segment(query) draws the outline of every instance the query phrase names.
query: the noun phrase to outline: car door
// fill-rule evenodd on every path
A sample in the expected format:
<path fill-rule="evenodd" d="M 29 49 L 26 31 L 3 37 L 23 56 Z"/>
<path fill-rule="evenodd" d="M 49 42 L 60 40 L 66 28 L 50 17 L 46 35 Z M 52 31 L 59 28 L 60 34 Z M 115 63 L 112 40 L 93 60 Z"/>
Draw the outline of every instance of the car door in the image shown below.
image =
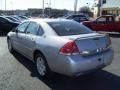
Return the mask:
<path fill-rule="evenodd" d="M 98 31 L 106 31 L 107 27 L 108 22 L 107 24 L 107 18 L 105 17 L 101 17 L 99 18 L 95 21 L 94 20 L 92 27 L 93 25 L 92 29 L 93 27 L 93 30 Z"/>
<path fill-rule="evenodd" d="M 23 39 L 25 35 L 25 31 L 27 27 L 29 24 L 29 22 L 25 22 L 21 24 L 15 29 L 15 33 L 12 38 L 13 43 L 13 47 L 19 51 L 23 53 L 25 52 L 23 52 L 24 50 L 23 44 L 24 45 Z"/>
<path fill-rule="evenodd" d="M 23 39 L 22 38 L 22 42 L 24 42 L 24 46 L 23 44 L 24 50 L 23 50 L 27 56 L 31 58 L 32 56 L 32 54 L 36 44 L 35 39 L 37 36 L 37 34 L 39 26 L 36 22 L 30 22 L 30 23 L 27 28 L 25 32 L 26 33 Z"/>
<path fill-rule="evenodd" d="M 105 29 L 109 32 L 113 32 L 111 31 L 115 30 L 115 26 L 114 28 L 115 22 L 113 17 L 108 17 L 107 23 L 107 27 L 106 25 L 107 29 Z"/>

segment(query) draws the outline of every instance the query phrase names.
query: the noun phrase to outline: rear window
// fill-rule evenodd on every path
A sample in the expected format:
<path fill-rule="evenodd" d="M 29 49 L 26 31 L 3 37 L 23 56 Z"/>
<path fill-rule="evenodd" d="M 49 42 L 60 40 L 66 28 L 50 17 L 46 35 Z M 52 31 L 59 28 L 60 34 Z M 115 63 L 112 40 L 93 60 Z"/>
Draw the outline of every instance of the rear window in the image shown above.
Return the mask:
<path fill-rule="evenodd" d="M 54 29 L 56 33 L 60 36 L 65 36 L 74 35 L 85 34 L 92 33 L 92 31 L 86 27 L 82 25 L 81 24 L 74 21 L 60 21 L 58 22 L 48 22 L 48 24 L 52 27 L 53 31 Z"/>
<path fill-rule="evenodd" d="M 13 22 L 17 22 L 18 21 L 10 17 L 5 17 L 7 18 L 13 21 Z"/>

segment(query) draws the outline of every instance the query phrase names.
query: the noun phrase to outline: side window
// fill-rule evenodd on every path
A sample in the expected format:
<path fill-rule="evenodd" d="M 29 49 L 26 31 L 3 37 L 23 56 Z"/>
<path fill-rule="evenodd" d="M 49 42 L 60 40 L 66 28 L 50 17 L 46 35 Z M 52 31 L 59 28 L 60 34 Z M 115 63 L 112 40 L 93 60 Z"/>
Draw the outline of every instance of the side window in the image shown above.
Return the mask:
<path fill-rule="evenodd" d="M 27 29 L 26 32 L 27 33 L 33 34 L 36 35 L 38 30 L 39 26 L 36 22 L 30 22 L 30 24 L 29 24 Z"/>
<path fill-rule="evenodd" d="M 17 27 L 18 32 L 23 33 L 24 33 L 26 29 L 29 24 L 29 22 L 25 22 L 23 23 Z"/>
<path fill-rule="evenodd" d="M 41 36 L 45 33 L 44 32 L 41 26 L 39 26 L 37 35 Z"/>
<path fill-rule="evenodd" d="M 72 19 L 73 17 L 72 16 L 68 16 L 67 19 Z"/>
<path fill-rule="evenodd" d="M 75 21 L 80 22 L 80 18 L 78 17 L 73 18 Z"/>
<path fill-rule="evenodd" d="M 0 18 L 0 22 L 5 23 L 7 23 L 7 20 L 1 17 Z"/>
<path fill-rule="evenodd" d="M 98 19 L 97 18 L 97 22 L 107 22 L 107 19 L 103 17 L 102 17 Z"/>
<path fill-rule="evenodd" d="M 113 22 L 113 18 L 111 17 L 109 17 L 108 20 L 109 22 Z"/>

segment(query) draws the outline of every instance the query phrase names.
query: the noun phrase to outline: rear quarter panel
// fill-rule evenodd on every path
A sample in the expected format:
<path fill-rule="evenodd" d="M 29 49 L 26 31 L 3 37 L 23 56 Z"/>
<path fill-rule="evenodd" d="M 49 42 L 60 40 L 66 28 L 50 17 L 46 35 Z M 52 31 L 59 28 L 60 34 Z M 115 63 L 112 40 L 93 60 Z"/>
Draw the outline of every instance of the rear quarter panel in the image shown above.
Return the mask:
<path fill-rule="evenodd" d="M 38 49 L 43 53 L 46 59 L 51 70 L 57 72 L 55 71 L 60 71 L 57 69 L 59 69 L 61 65 L 59 65 L 60 60 L 59 62 L 60 59 L 58 59 L 59 57 L 57 56 L 61 55 L 59 53 L 60 48 L 64 46 L 69 40 L 68 39 L 64 39 L 59 36 L 43 36 L 43 38 L 39 37 L 36 39 L 37 46 L 35 47 Z"/>
<path fill-rule="evenodd" d="M 119 21 L 114 23 L 114 28 L 113 32 L 120 32 L 120 22 Z"/>

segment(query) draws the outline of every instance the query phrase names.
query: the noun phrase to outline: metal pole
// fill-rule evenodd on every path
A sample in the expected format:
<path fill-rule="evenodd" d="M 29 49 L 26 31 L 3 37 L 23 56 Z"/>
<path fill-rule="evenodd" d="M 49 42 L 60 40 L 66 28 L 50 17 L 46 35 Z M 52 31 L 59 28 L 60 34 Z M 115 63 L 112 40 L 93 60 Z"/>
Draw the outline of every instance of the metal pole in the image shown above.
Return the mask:
<path fill-rule="evenodd" d="M 51 0 L 49 2 L 49 17 L 51 13 Z"/>
<path fill-rule="evenodd" d="M 1 1 L 1 11 L 2 9 L 2 0 Z"/>
<path fill-rule="evenodd" d="M 5 1 L 5 12 L 6 10 L 6 0 Z"/>
<path fill-rule="evenodd" d="M 100 16 L 102 16 L 102 10 L 103 0 L 100 0 L 100 5 L 101 3 L 100 10 Z"/>
<path fill-rule="evenodd" d="M 77 4 L 78 0 L 75 0 L 74 3 L 74 13 L 76 13 L 77 9 Z"/>
<path fill-rule="evenodd" d="M 43 10 L 42 14 L 44 15 L 44 0 L 43 1 Z"/>

